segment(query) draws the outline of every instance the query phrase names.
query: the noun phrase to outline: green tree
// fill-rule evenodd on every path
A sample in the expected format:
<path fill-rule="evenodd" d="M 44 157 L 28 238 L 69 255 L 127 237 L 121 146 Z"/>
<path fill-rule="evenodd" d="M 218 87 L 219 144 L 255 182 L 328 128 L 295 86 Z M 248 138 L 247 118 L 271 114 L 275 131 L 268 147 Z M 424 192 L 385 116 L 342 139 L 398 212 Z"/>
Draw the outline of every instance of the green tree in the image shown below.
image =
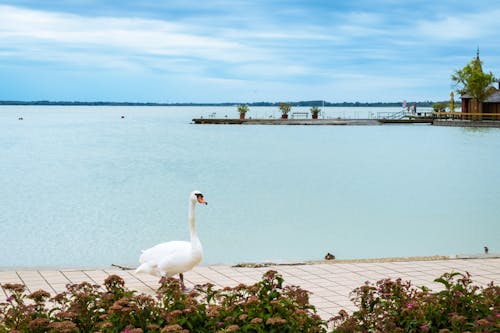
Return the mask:
<path fill-rule="evenodd" d="M 491 84 L 496 81 L 492 72 L 484 73 L 482 69 L 482 62 L 479 57 L 479 51 L 477 56 L 464 67 L 456 71 L 451 77 L 455 84 L 456 90 L 460 95 L 468 94 L 476 103 L 476 108 L 479 103 L 477 102 L 483 102 L 494 92 L 494 88 Z M 477 110 L 480 112 L 483 110 Z"/>

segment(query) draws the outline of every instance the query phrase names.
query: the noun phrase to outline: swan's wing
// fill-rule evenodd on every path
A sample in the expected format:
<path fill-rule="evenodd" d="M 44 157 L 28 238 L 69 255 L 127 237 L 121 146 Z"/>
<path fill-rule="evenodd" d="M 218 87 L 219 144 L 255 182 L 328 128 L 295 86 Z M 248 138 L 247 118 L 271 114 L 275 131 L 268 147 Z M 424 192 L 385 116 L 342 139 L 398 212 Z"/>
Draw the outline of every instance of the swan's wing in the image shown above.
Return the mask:
<path fill-rule="evenodd" d="M 163 261 L 167 258 L 174 257 L 181 257 L 187 253 L 190 253 L 191 248 L 191 244 L 186 241 L 172 241 L 170 242 L 162 243 L 144 251 L 143 252 L 139 259 L 140 263 L 148 262 L 157 264 L 161 261 Z"/>
<path fill-rule="evenodd" d="M 152 248 L 144 251 L 140 259 L 142 266 L 146 264 L 147 268 L 153 266 L 159 275 L 165 275 L 168 277 L 172 276 L 176 274 L 185 272 L 191 269 L 201 260 L 201 255 L 194 255 L 191 243 L 184 241 L 173 241 L 171 242 L 159 244 Z"/>

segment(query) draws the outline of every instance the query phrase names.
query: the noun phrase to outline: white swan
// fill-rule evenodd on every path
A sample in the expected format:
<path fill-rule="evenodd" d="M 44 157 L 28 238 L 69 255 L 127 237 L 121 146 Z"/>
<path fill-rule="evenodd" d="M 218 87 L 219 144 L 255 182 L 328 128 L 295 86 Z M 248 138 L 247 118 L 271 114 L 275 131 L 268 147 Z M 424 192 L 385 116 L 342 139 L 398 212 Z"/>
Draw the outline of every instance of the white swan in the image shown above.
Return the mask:
<path fill-rule="evenodd" d="M 203 252 L 201 244 L 195 230 L 195 207 L 197 202 L 203 204 L 208 205 L 200 191 L 194 191 L 190 193 L 189 202 L 189 210 L 188 215 L 190 235 L 190 241 L 172 241 L 159 244 L 143 252 L 139 260 L 141 264 L 135 271 L 137 273 L 147 273 L 152 275 L 170 277 L 179 273 L 182 287 L 184 290 L 183 273 L 190 270 L 201 261 Z"/>

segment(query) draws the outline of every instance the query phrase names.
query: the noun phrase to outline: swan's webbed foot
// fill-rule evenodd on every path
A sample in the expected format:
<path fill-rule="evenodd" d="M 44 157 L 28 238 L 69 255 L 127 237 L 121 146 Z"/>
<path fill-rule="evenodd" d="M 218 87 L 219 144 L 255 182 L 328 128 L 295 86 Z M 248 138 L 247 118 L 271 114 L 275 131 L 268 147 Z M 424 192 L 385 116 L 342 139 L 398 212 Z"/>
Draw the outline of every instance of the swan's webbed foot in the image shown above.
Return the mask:
<path fill-rule="evenodd" d="M 181 289 L 182 293 L 185 294 L 190 294 L 194 289 L 195 288 L 191 288 L 183 287 L 185 288 Z"/>
<path fill-rule="evenodd" d="M 184 283 L 184 280 L 183 275 L 181 272 L 179 275 L 179 284 L 180 288 L 183 293 L 188 293 L 192 291 L 193 289 L 194 288 L 187 289 Z M 167 274 L 162 272 L 159 272 L 160 278 L 159 283 L 162 284 L 166 282 L 167 278 Z"/>

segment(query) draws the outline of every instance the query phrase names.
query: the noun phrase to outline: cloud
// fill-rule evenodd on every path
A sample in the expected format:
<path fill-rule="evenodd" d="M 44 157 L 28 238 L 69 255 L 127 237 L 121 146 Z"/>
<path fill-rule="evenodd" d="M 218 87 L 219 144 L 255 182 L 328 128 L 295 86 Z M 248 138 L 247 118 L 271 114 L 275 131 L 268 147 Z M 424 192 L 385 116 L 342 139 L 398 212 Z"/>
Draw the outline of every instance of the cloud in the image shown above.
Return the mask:
<path fill-rule="evenodd" d="M 157 57 L 164 56 L 174 58 L 194 58 L 213 61 L 236 62 L 245 61 L 261 57 L 258 51 L 234 41 L 192 33 L 188 27 L 180 24 L 158 20 L 132 18 L 88 17 L 71 14 L 39 11 L 6 6 L 0 6 L 0 40 L 4 48 L 8 48 L 12 52 L 16 52 L 17 56 L 28 59 L 38 58 L 48 61 L 64 61 L 70 63 L 79 63 L 84 58 L 98 66 L 102 66 L 102 58 L 117 59 L 116 65 L 120 65 L 122 54 L 127 54 L 132 60 L 135 55 Z M 105 60 L 105 64 L 112 63 Z M 33 47 L 37 52 L 33 53 Z"/>
<path fill-rule="evenodd" d="M 464 65 L 474 55 L 476 46 L 480 45 L 485 66 L 495 71 L 499 64 L 496 21 L 500 14 L 500 10 L 487 10 L 481 5 L 457 8 L 449 3 L 420 4 L 392 1 L 335 3 L 294 1 L 280 2 L 255 1 L 251 2 L 219 0 L 198 6 L 193 1 L 124 1 L 119 8 L 95 0 L 87 0 L 56 6 L 56 2 L 31 2 L 32 9 L 0 4 L 0 74 L 15 75 L 16 71 L 46 73 L 62 78 L 74 78 L 74 89 L 78 92 L 78 81 L 84 72 L 89 81 L 106 79 L 109 87 L 114 77 L 135 82 L 138 97 L 145 86 L 141 81 L 161 82 L 166 88 L 197 100 L 232 99 L 236 95 L 246 96 L 258 86 L 269 89 L 258 98 L 275 95 L 282 97 L 291 91 L 300 98 L 333 96 L 345 100 L 362 100 L 366 97 L 385 96 L 383 89 L 406 96 L 420 92 L 425 100 L 424 86 L 430 86 L 428 94 L 436 94 L 436 86 L 441 85 L 447 97 L 449 93 L 449 76 L 452 70 Z M 220 85 L 221 89 L 202 89 L 203 85 Z M 217 96 L 208 91 L 217 91 Z"/>
<path fill-rule="evenodd" d="M 268 23 L 250 30 L 239 27 L 219 27 L 211 28 L 209 23 L 205 29 L 193 23 L 128 17 L 94 17 L 58 12 L 52 12 L 8 6 L 0 6 L 0 40 L 4 48 L 9 50 L 9 56 L 33 62 L 52 64 L 59 69 L 64 66 L 95 69 L 137 71 L 155 71 L 211 77 L 217 75 L 239 79 L 244 77 L 268 79 L 273 76 L 288 77 L 299 77 L 316 72 L 310 63 L 318 59 L 304 59 L 314 48 L 316 43 L 338 43 L 340 39 L 313 25 L 296 26 Z"/>
<path fill-rule="evenodd" d="M 498 34 L 498 23 L 500 16 L 500 10 L 495 9 L 472 13 L 456 13 L 453 15 L 447 15 L 443 12 L 441 16 L 435 17 L 431 20 L 422 20 L 417 22 L 416 30 L 417 34 L 421 34 L 425 38 L 436 41 L 456 41 L 483 38 L 486 36 L 494 36 Z"/>

